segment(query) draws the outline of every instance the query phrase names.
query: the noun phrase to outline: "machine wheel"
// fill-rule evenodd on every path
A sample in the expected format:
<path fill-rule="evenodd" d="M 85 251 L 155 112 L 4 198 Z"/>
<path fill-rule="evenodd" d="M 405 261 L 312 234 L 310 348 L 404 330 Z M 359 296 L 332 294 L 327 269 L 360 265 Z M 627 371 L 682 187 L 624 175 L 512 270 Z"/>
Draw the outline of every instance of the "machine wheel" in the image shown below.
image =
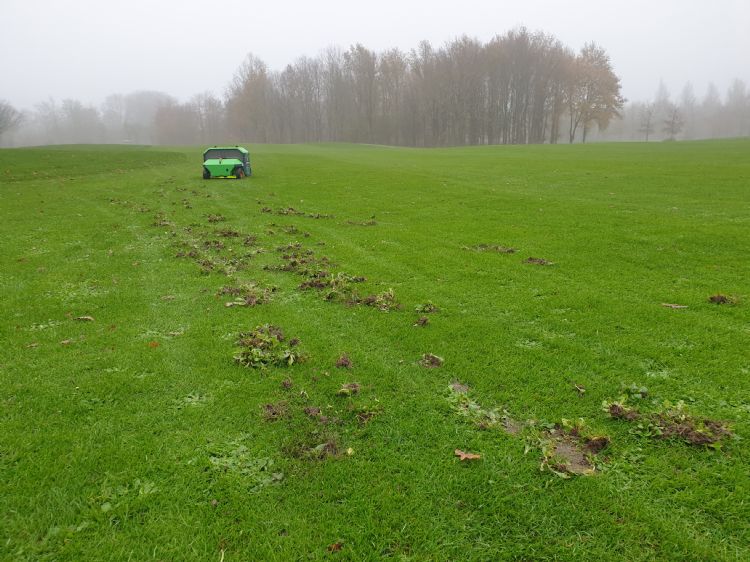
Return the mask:
<path fill-rule="evenodd" d="M 209 170 L 208 170 L 204 168 L 203 171 L 203 179 L 210 179 L 211 176 Z"/>
<path fill-rule="evenodd" d="M 236 179 L 242 179 L 245 177 L 244 170 L 240 167 L 239 167 L 235 169 L 234 174 L 234 175 Z"/>
<path fill-rule="evenodd" d="M 250 168 L 248 168 L 248 174 L 246 175 L 251 176 L 252 174 L 252 169 Z"/>

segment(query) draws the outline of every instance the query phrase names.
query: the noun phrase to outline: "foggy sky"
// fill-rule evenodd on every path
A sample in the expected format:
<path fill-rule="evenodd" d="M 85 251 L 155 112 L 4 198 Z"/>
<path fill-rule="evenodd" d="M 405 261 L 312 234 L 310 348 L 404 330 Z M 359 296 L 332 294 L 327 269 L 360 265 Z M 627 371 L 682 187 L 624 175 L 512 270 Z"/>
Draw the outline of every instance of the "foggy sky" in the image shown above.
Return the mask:
<path fill-rule="evenodd" d="M 163 91 L 185 101 L 194 94 L 209 90 L 220 96 L 248 51 L 259 57 L 277 71 L 301 55 L 314 56 L 332 44 L 344 48 L 358 42 L 378 52 L 396 46 L 407 52 L 425 38 L 436 46 L 463 34 L 486 41 L 519 25 L 551 34 L 576 51 L 585 43 L 593 40 L 607 49 L 623 87 L 623 95 L 631 101 L 652 99 L 662 79 L 675 100 L 686 81 L 692 81 L 699 100 L 713 81 L 723 95 L 735 76 L 750 84 L 750 0 L 636 0 L 616 2 L 609 0 L 464 0 L 460 2 L 389 0 L 362 3 L 340 0 L 316 2 L 280 0 L 268 2 L 233 0 L 72 0 L 0 0 L 0 96 L 22 110 L 51 97 L 76 99 L 97 105 L 109 94 L 146 89 Z"/>

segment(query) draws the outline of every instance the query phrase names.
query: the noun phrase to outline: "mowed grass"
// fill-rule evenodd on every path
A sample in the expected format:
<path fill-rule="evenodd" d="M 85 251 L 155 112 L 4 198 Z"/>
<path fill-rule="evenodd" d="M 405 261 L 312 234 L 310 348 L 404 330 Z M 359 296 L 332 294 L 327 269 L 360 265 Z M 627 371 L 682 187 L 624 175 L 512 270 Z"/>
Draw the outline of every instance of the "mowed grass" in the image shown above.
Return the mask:
<path fill-rule="evenodd" d="M 498 560 L 502 559 L 735 560 L 750 558 L 750 345 L 750 141 L 437 149 L 427 150 L 348 145 L 250 146 L 255 176 L 243 181 L 202 181 L 199 148 L 71 147 L 0 150 L 0 289 L 3 293 L 0 358 L 0 558 L 11 560 L 268 560 L 317 559 Z M 647 436 L 632 423 L 611 419 L 601 406 L 632 383 L 649 388 L 648 407 L 683 400 L 690 415 L 725 421 L 734 433 L 717 449 Z M 273 268 L 286 263 L 276 248 L 295 243 L 331 260 L 330 270 L 368 278 L 356 288 L 362 296 L 393 290 L 400 311 L 327 301 L 321 291 L 297 289 L 304 277 Z M 542 469 L 536 428 L 580 417 L 591 433 L 610 437 L 594 475 L 564 479 Z M 237 334 L 267 323 L 281 327 L 308 359 L 291 367 L 245 368 L 233 362 Z M 503 410 L 525 428 L 516 436 L 497 428 L 480 429 L 456 411 L 447 388 L 453 380 L 469 385 L 469 397 L 486 408 Z M 225 307 L 235 297 L 216 294 L 220 287 L 252 282 L 277 289 L 263 305 Z M 420 328 L 415 307 L 429 301 L 440 309 Z M 427 370 L 418 363 L 425 352 L 444 358 L 443 366 Z M 474 249 L 480 243 L 517 248 L 513 255 Z M 481 454 L 481 460 L 459 462 L 454 449 Z M 336 395 L 342 385 L 357 382 L 361 390 L 351 396 Z M 344 352 L 353 361 L 350 370 L 334 366 Z M 718 305 L 707 300 L 719 292 L 733 303 Z M 524 263 L 530 257 L 547 259 L 550 267 Z M 220 237 L 221 229 L 238 231 L 242 237 Z M 277 213 L 290 206 L 304 215 Z M 176 258 L 192 249 L 198 257 Z"/>

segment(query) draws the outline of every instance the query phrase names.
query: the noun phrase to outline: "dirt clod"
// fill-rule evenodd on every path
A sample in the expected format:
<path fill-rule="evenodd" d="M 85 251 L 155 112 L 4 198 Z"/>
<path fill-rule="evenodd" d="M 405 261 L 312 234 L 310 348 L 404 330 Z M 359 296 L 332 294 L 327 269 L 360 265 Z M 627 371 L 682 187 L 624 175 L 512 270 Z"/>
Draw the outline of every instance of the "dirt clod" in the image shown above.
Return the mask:
<path fill-rule="evenodd" d="M 640 414 L 636 411 L 625 407 L 616 403 L 614 403 L 609 406 L 609 412 L 612 418 L 617 419 L 624 419 L 628 421 L 636 420 L 640 418 Z"/>
<path fill-rule="evenodd" d="M 584 446 L 585 450 L 592 454 L 597 454 L 604 449 L 610 444 L 610 439 L 606 436 L 596 436 L 598 437 L 586 438 L 584 441 Z"/>
<path fill-rule="evenodd" d="M 337 396 L 351 396 L 359 393 L 361 387 L 358 383 L 355 382 L 351 383 L 347 383 L 343 384 L 341 388 L 336 392 Z"/>
<path fill-rule="evenodd" d="M 476 251 L 487 252 L 493 252 L 507 254 L 512 254 L 518 251 L 516 248 L 509 247 L 498 245 L 483 244 L 479 244 L 469 248 Z"/>
<path fill-rule="evenodd" d="M 435 368 L 440 367 L 444 364 L 444 359 L 440 357 L 430 353 L 422 354 L 422 357 L 420 361 L 420 365 L 426 368 Z"/>
<path fill-rule="evenodd" d="M 262 408 L 263 416 L 266 421 L 275 421 L 284 417 L 288 414 L 288 404 L 284 401 L 273 404 L 271 403 L 263 405 Z"/>
<path fill-rule="evenodd" d="M 709 302 L 719 305 L 722 304 L 727 304 L 731 305 L 736 304 L 736 298 L 734 297 L 722 294 L 714 294 L 709 297 Z"/>
<path fill-rule="evenodd" d="M 547 266 L 554 265 L 554 263 L 542 258 L 532 257 L 528 257 L 524 262 L 524 263 L 536 265 Z"/>
<path fill-rule="evenodd" d="M 348 355 L 349 354 L 344 353 L 337 359 L 336 364 L 336 368 L 342 368 L 351 369 L 353 365 L 351 360 Z"/>
<path fill-rule="evenodd" d="M 343 543 L 341 542 L 337 542 L 332 544 L 327 547 L 327 550 L 332 553 L 341 551 L 343 547 Z"/>
<path fill-rule="evenodd" d="M 429 314 L 438 312 L 439 308 L 434 304 L 429 301 L 425 303 L 420 304 L 415 307 L 415 312 L 422 314 Z"/>
<path fill-rule="evenodd" d="M 373 410 L 362 410 L 356 414 L 356 418 L 359 424 L 364 425 L 366 424 L 379 413 Z"/>

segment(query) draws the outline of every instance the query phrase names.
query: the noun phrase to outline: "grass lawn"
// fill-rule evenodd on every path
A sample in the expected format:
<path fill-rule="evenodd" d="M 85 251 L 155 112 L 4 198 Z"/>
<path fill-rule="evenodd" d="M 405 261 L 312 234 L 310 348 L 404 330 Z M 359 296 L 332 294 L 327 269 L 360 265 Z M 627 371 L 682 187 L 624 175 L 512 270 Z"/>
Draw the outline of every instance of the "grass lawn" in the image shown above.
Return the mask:
<path fill-rule="evenodd" d="M 748 560 L 750 551 L 750 140 L 683 143 L 421 149 L 342 145 L 250 146 L 254 176 L 244 180 L 201 180 L 200 148 L 72 147 L 0 150 L 0 498 L 0 558 L 8 560 L 189 560 L 392 559 L 417 560 Z M 481 456 L 461 460 L 456 450 Z"/>

